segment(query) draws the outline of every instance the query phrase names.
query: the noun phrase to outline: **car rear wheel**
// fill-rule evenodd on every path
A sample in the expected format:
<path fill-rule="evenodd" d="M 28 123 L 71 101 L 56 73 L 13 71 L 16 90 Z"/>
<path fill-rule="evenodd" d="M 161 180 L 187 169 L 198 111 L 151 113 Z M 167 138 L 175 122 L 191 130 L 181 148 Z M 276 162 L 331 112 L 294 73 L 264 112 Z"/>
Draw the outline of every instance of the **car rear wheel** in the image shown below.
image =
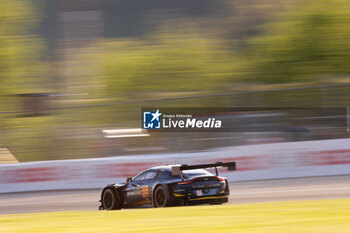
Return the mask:
<path fill-rule="evenodd" d="M 158 186 L 155 190 L 154 195 L 154 207 L 164 207 L 168 206 L 168 197 L 166 189 L 162 186 Z"/>
<path fill-rule="evenodd" d="M 103 192 L 102 199 L 102 204 L 104 209 L 109 210 L 121 209 L 122 204 L 117 195 L 116 191 L 111 189 L 107 189 Z"/>

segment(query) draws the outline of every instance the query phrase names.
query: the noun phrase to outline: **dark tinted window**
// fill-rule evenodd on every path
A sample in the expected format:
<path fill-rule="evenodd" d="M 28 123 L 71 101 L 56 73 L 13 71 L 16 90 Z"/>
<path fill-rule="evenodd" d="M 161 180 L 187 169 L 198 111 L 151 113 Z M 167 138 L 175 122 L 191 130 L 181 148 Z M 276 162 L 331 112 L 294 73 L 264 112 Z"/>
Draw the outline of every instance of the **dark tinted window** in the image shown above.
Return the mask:
<path fill-rule="evenodd" d="M 152 171 L 147 171 L 143 172 L 136 176 L 133 180 L 138 181 L 140 180 L 153 179 L 156 177 L 157 173 L 157 171 L 156 171 L 150 170 Z"/>
<path fill-rule="evenodd" d="M 157 178 L 160 179 L 172 178 L 171 177 L 171 172 L 169 171 L 162 170 L 158 170 Z"/>
<path fill-rule="evenodd" d="M 147 171 L 146 171 L 144 172 L 143 172 L 139 174 L 135 177 L 134 176 L 133 180 L 138 181 L 138 180 L 142 180 L 145 175 Z"/>
<path fill-rule="evenodd" d="M 143 177 L 143 179 L 154 179 L 156 177 L 157 173 L 156 171 L 150 171 L 146 173 Z"/>

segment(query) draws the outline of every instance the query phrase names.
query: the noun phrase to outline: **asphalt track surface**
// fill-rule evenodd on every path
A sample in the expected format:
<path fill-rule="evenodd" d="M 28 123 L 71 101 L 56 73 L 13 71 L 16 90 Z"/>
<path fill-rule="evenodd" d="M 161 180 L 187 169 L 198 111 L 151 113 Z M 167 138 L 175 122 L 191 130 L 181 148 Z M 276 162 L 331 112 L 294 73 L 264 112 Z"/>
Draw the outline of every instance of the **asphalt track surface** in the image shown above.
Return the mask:
<path fill-rule="evenodd" d="M 266 202 L 302 200 L 332 199 L 343 198 L 350 198 L 350 175 L 338 176 L 280 179 L 256 181 L 243 181 L 230 183 L 230 204 Z M 64 211 L 83 210 L 97 210 L 100 194 L 100 190 L 69 190 L 67 191 L 50 191 L 32 192 L 16 193 L 0 194 L 0 214 L 11 214 L 40 212 Z"/>

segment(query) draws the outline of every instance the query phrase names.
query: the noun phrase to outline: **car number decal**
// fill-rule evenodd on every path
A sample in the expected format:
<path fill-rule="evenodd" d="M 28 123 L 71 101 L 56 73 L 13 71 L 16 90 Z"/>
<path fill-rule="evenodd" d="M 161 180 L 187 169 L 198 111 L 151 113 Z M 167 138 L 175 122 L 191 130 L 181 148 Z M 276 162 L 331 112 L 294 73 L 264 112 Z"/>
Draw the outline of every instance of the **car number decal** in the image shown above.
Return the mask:
<path fill-rule="evenodd" d="M 146 184 L 145 186 L 141 186 L 141 190 L 143 198 L 147 200 L 149 200 L 150 195 L 149 188 Z"/>

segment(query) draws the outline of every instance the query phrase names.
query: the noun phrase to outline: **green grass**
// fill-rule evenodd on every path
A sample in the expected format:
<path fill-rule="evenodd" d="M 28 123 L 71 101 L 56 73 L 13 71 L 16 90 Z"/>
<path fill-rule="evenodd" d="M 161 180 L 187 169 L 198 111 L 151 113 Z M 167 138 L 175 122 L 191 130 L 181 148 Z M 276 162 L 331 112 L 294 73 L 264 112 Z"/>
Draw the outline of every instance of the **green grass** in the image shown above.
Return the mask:
<path fill-rule="evenodd" d="M 301 201 L 269 203 L 249 204 L 237 204 L 217 206 L 178 207 L 158 209 L 133 209 L 117 211 L 84 211 L 60 212 L 25 214 L 0 215 L 0 233 L 25 232 L 45 233 L 52 232 L 147 232 L 237 232 L 288 233 L 292 232 L 305 233 L 350 233 L 350 199 L 338 200 Z"/>

